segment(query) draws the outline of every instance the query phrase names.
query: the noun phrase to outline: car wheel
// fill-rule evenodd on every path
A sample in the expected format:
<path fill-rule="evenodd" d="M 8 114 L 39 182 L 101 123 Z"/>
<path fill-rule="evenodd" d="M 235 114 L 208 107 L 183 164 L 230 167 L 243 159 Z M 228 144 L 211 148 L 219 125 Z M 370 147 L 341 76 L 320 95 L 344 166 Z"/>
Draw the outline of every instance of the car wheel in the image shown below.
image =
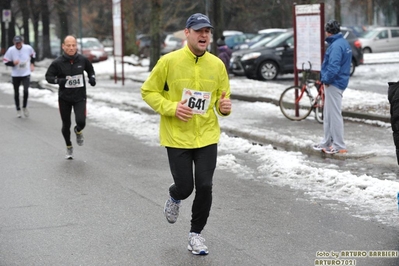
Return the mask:
<path fill-rule="evenodd" d="M 262 63 L 261 63 L 258 69 L 258 78 L 261 80 L 275 80 L 278 75 L 278 67 L 276 63 L 272 61 L 266 61 Z"/>
<path fill-rule="evenodd" d="M 354 59 L 352 59 L 350 69 L 350 76 L 352 76 L 355 71 L 356 65 Z"/>
<path fill-rule="evenodd" d="M 372 53 L 372 52 L 371 48 L 367 47 L 363 49 L 363 53 Z"/>

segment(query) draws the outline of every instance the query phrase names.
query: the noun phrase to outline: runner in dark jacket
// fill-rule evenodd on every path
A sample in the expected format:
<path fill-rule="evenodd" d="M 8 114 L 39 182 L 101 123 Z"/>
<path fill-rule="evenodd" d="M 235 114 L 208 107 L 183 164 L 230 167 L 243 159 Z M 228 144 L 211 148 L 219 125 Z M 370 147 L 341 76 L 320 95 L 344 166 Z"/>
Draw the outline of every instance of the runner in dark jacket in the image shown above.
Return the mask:
<path fill-rule="evenodd" d="M 89 82 L 91 86 L 95 86 L 96 84 L 94 68 L 92 64 L 87 58 L 82 55 L 77 53 L 77 39 L 73 36 L 67 36 L 64 40 L 62 47 L 64 53 L 52 62 L 45 75 L 47 82 L 59 85 L 59 96 L 58 100 L 59 104 L 59 109 L 62 121 L 62 133 L 66 143 L 67 148 L 66 159 L 73 159 L 73 149 L 70 137 L 71 117 L 72 107 L 74 111 L 76 125 L 73 130 L 76 134 L 78 146 L 82 146 L 84 141 L 82 130 L 84 129 L 86 122 L 86 88 L 84 71 L 86 72 L 89 78 Z"/>

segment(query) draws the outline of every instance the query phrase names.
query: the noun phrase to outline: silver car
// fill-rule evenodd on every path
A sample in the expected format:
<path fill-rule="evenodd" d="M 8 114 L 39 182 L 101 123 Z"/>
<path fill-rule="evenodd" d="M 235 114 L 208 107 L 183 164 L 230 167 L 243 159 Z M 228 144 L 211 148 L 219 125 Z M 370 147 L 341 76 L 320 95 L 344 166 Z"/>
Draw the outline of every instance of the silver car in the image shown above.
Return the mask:
<path fill-rule="evenodd" d="M 371 53 L 390 52 L 394 52 L 399 51 L 399 27 L 378 27 L 372 29 L 368 31 L 359 39 L 362 45 L 364 53 Z"/>

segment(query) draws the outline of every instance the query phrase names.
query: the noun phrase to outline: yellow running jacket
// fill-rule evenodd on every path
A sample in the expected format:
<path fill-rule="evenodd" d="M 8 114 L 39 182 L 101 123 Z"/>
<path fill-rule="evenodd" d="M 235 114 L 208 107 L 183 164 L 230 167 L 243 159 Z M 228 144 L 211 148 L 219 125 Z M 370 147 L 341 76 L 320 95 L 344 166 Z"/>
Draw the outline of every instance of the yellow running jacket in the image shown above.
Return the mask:
<path fill-rule="evenodd" d="M 167 54 L 161 57 L 147 79 L 142 86 L 141 90 L 142 98 L 152 109 L 161 115 L 160 124 L 160 144 L 165 147 L 182 148 L 198 148 L 218 143 L 220 135 L 220 128 L 216 112 L 221 116 L 225 116 L 219 110 L 219 101 L 223 91 L 227 92 L 225 98 L 230 98 L 230 87 L 228 77 L 225 66 L 219 58 L 208 52 L 199 57 L 193 54 L 187 45 L 181 49 Z M 190 98 L 195 99 L 191 103 L 194 108 L 200 109 L 203 107 L 202 102 L 206 103 L 201 113 L 195 113 L 192 118 L 187 122 L 182 121 L 175 116 L 178 103 L 185 97 L 195 96 L 200 94 L 204 98 Z"/>

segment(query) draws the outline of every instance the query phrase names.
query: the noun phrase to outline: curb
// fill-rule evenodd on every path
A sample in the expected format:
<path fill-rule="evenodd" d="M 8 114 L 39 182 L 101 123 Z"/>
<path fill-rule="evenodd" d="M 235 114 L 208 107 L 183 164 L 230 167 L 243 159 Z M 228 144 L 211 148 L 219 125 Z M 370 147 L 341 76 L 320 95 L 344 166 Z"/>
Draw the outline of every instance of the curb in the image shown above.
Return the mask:
<path fill-rule="evenodd" d="M 371 114 L 355 112 L 347 111 L 343 110 L 342 113 L 343 117 L 371 120 L 376 120 L 388 123 L 390 123 L 390 117 L 386 116 Z M 265 102 L 274 104 L 279 107 L 279 101 L 277 100 L 265 97 L 258 97 L 239 95 L 235 95 L 231 94 L 231 99 L 233 99 L 251 102 Z"/>

